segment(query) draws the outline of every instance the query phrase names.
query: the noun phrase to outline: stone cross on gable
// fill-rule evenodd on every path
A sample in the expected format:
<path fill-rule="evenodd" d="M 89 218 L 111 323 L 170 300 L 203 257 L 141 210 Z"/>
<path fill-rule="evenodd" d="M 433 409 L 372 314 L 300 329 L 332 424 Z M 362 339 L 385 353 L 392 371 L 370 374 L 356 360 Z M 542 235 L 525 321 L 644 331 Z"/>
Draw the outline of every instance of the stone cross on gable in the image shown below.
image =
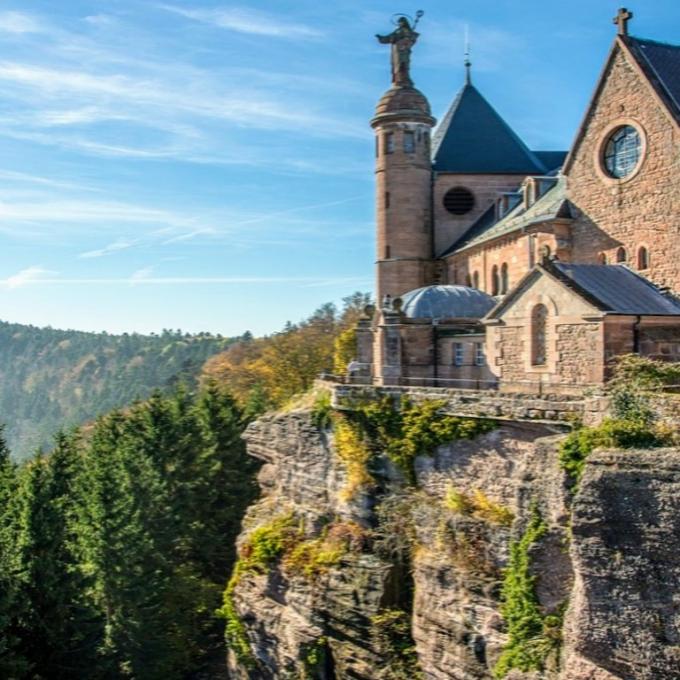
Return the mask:
<path fill-rule="evenodd" d="M 628 35 L 628 22 L 634 17 L 633 13 L 627 10 L 627 8 L 619 8 L 617 15 L 612 22 L 618 26 L 618 35 L 624 36 Z"/>

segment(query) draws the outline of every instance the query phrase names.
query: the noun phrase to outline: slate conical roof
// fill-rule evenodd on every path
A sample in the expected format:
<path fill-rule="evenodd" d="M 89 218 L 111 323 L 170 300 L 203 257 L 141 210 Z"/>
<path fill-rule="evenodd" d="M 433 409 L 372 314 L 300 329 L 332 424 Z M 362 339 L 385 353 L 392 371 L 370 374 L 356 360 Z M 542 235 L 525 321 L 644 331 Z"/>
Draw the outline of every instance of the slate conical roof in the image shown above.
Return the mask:
<path fill-rule="evenodd" d="M 433 169 L 438 172 L 471 173 L 490 174 L 494 173 L 543 174 L 548 170 L 537 156 L 530 150 L 473 85 L 468 81 L 460 91 L 433 136 Z"/>

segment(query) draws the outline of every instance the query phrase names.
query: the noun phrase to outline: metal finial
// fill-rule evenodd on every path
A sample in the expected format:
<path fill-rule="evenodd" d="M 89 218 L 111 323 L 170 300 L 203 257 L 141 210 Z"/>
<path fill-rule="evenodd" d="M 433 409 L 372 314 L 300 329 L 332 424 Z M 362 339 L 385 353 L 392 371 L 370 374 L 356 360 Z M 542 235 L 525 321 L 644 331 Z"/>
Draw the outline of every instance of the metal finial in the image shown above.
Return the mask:
<path fill-rule="evenodd" d="M 465 28 L 465 49 L 464 58 L 465 56 L 464 64 L 466 71 L 466 84 L 471 84 L 471 71 L 470 50 L 469 31 L 469 27 L 466 23 Z"/>

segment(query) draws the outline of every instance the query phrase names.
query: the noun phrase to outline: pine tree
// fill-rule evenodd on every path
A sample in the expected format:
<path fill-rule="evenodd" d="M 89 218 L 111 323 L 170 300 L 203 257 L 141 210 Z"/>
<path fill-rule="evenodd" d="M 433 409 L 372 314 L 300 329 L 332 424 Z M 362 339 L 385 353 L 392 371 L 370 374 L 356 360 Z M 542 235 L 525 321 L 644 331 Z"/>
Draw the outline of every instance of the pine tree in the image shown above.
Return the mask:
<path fill-rule="evenodd" d="M 18 552 L 16 548 L 17 516 L 16 492 L 18 480 L 16 467 L 10 459 L 10 453 L 1 434 L 4 428 L 0 425 L 0 677 L 5 678 L 21 677 L 26 669 L 26 661 L 18 648 L 17 623 L 24 611 L 24 604 L 19 587 L 19 571 Z"/>
<path fill-rule="evenodd" d="M 171 569 L 153 534 L 153 525 L 159 518 L 165 504 L 162 483 L 146 458 L 125 435 L 125 416 L 115 412 L 97 423 L 86 457 L 82 506 L 80 510 L 79 548 L 86 573 L 94 579 L 89 597 L 104 619 L 105 634 L 102 643 L 100 669 L 105 677 L 167 678 L 174 661 L 165 641 L 166 631 L 173 625 L 164 608 L 170 587 Z"/>
<path fill-rule="evenodd" d="M 40 455 L 24 468 L 18 492 L 19 518 L 17 541 L 22 594 L 28 609 L 18 628 L 23 654 L 29 662 L 32 677 L 58 679 L 89 678 L 102 630 L 100 620 L 84 596 L 88 584 L 79 567 L 75 552 L 76 520 L 75 508 L 76 482 L 80 462 L 76 439 L 61 432 L 55 438 L 55 447 L 49 456 Z"/>
<path fill-rule="evenodd" d="M 219 583 L 231 569 L 235 557 L 234 546 L 246 508 L 253 502 L 257 494 L 255 475 L 259 465 L 253 458 L 247 455 L 245 444 L 241 437 L 244 425 L 244 416 L 231 395 L 214 383 L 209 383 L 199 396 L 196 409 L 202 425 L 207 445 L 201 457 L 202 475 L 204 482 L 203 500 L 200 505 L 201 515 L 200 522 L 205 529 L 203 533 L 196 537 L 196 552 L 209 577 Z"/>

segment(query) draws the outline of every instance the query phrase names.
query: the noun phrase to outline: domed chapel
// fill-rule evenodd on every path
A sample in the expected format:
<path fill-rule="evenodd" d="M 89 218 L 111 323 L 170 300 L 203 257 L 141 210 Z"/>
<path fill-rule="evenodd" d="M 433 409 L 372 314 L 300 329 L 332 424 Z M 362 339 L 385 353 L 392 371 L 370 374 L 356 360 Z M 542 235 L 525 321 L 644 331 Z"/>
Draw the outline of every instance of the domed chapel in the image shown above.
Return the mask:
<path fill-rule="evenodd" d="M 377 261 L 376 266 L 376 306 L 357 326 L 357 380 L 368 383 L 472 388 L 489 387 L 522 392 L 548 389 L 567 393 L 606 382 L 616 357 L 629 353 L 680 362 L 680 181 L 680 47 L 631 36 L 627 27 L 633 14 L 622 8 L 614 19 L 617 33 L 578 132 L 569 151 L 531 151 L 474 85 L 468 59 L 464 83 L 438 126 L 425 95 L 416 88 L 411 77 L 411 53 L 418 40 L 415 22 L 401 16 L 393 33 L 377 36 L 391 51 L 391 86 L 379 100 L 371 125 L 375 132 Z"/>

